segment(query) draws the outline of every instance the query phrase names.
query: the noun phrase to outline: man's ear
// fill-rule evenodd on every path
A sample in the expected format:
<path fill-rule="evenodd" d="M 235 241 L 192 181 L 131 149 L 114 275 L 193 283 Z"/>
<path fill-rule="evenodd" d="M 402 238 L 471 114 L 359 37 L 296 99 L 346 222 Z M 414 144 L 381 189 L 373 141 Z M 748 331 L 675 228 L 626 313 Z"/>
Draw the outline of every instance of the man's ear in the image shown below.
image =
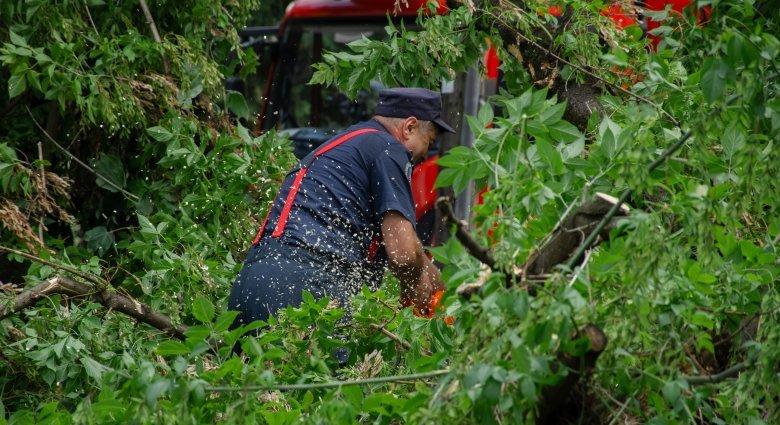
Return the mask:
<path fill-rule="evenodd" d="M 404 122 L 403 127 L 403 131 L 405 136 L 409 136 L 413 130 L 419 123 L 418 119 L 415 117 L 408 117 Z"/>

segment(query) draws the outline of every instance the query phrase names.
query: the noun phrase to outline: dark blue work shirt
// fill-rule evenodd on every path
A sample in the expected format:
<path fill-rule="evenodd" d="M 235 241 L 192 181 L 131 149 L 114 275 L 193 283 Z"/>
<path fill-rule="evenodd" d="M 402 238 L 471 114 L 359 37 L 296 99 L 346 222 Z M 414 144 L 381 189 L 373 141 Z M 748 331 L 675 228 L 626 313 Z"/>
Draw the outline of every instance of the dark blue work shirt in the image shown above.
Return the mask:
<path fill-rule="evenodd" d="M 372 128 L 380 131 L 358 135 L 314 159 L 301 183 L 299 191 L 292 205 L 286 226 L 279 240 L 282 244 L 300 247 L 357 265 L 365 261 L 372 238 L 381 235 L 381 225 L 383 214 L 389 211 L 398 211 L 415 226 L 415 212 L 410 183 L 412 166 L 410 153 L 375 119 L 354 125 L 339 135 L 362 128 Z M 274 202 L 266 224 L 263 239 L 270 238 L 283 209 L 285 200 L 299 168 L 310 160 L 314 153 L 312 152 L 288 174 Z M 321 146 L 327 146 L 336 136 Z"/>

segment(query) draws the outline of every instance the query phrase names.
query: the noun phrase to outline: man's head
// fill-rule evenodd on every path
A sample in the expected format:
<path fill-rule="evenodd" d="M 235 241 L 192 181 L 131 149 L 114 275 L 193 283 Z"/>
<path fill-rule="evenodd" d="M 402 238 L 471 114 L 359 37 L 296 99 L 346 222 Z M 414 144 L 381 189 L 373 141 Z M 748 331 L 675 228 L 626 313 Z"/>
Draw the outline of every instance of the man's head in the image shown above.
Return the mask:
<path fill-rule="evenodd" d="M 424 158 L 429 148 L 433 143 L 440 131 L 455 132 L 442 118 L 441 97 L 438 92 L 420 88 L 394 88 L 380 91 L 379 96 L 379 104 L 376 109 L 375 113 L 380 121 L 412 154 L 414 161 Z"/>
<path fill-rule="evenodd" d="M 426 121 L 420 120 L 415 117 L 402 118 L 388 117 L 378 115 L 374 117 L 398 140 L 412 153 L 412 160 L 416 162 L 424 158 L 433 143 L 438 135 L 438 128 L 430 121 Z"/>

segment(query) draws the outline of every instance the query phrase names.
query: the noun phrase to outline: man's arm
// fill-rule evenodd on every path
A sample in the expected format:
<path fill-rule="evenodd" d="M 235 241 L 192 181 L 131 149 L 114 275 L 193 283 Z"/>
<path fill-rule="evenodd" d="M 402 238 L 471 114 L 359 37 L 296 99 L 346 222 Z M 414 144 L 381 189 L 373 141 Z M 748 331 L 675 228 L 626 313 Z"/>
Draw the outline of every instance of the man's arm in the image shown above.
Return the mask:
<path fill-rule="evenodd" d="M 382 233 L 389 262 L 389 266 L 394 275 L 398 278 L 401 284 L 401 298 L 412 301 L 417 307 L 427 307 L 433 293 L 444 288 L 438 269 L 434 266 L 425 254 L 422 245 L 417 236 L 411 223 L 400 213 L 396 211 L 388 211 L 383 215 L 382 226 Z"/>

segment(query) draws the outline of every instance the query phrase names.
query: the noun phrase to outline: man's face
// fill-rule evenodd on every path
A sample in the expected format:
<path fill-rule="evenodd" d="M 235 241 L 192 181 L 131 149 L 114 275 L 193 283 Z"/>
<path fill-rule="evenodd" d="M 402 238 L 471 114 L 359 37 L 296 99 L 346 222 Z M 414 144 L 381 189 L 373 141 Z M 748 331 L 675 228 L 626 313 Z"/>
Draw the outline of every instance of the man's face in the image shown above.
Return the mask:
<path fill-rule="evenodd" d="M 412 154 L 412 161 L 416 163 L 425 158 L 430 147 L 435 141 L 439 131 L 435 125 L 423 125 L 423 123 L 415 118 L 410 118 L 405 122 L 404 131 L 406 138 L 405 145 Z"/>

